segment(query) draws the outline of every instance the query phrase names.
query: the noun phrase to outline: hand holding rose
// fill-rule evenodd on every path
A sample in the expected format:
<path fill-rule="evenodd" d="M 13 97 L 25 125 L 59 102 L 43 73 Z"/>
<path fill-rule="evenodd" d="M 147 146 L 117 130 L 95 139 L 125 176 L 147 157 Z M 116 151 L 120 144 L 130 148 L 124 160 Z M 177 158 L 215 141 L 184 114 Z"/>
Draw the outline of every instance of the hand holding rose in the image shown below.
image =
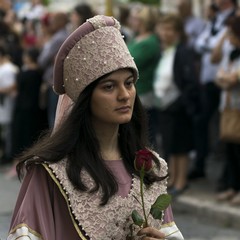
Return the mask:
<path fill-rule="evenodd" d="M 171 196 L 167 194 L 162 194 L 158 196 L 156 200 L 151 206 L 150 212 L 147 214 L 145 209 L 144 200 L 143 185 L 145 173 L 149 173 L 149 172 L 153 171 L 153 160 L 155 157 L 151 151 L 147 149 L 142 149 L 144 150 L 140 150 L 136 153 L 136 157 L 134 162 L 135 168 L 140 174 L 140 190 L 141 202 L 137 199 L 140 204 L 141 204 L 143 212 L 143 217 L 135 210 L 133 210 L 132 215 L 132 217 L 134 224 L 142 228 L 138 233 L 139 236 L 143 236 L 142 240 L 143 239 L 147 240 L 160 239 L 164 239 L 164 234 L 156 229 L 153 228 L 149 226 L 148 221 L 148 216 L 151 214 L 154 219 L 157 219 L 162 220 L 163 215 L 163 211 L 168 207 L 171 201 Z"/>
<path fill-rule="evenodd" d="M 143 236 L 142 240 L 154 240 L 165 239 L 165 234 L 161 232 L 154 228 L 150 227 L 145 227 L 147 228 L 143 228 L 138 232 L 138 236 Z"/>

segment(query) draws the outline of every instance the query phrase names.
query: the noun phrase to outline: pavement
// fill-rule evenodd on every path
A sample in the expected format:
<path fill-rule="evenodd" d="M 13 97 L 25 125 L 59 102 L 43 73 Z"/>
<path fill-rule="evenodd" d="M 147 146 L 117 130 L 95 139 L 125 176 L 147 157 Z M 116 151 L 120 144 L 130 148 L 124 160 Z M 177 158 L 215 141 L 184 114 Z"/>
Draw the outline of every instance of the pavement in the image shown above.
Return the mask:
<path fill-rule="evenodd" d="M 8 169 L 8 167 L 4 166 L 6 167 L 0 167 L 0 240 L 5 240 L 9 229 L 11 218 L 11 217 L 15 204 L 19 190 L 20 186 L 20 183 L 17 178 L 14 178 L 10 179 L 6 177 L 5 173 Z"/>
<path fill-rule="evenodd" d="M 196 183 L 192 184 L 190 189 L 180 196 L 177 200 L 173 202 L 173 213 L 184 213 L 193 214 L 203 221 L 214 222 L 215 224 L 230 228 L 240 229 L 240 206 L 236 207 L 231 206 L 225 202 L 226 203 L 220 203 L 215 200 L 215 195 L 208 187 L 209 182 L 206 180 Z"/>
<path fill-rule="evenodd" d="M 216 199 L 217 190 L 216 192 L 218 178 L 221 176 L 221 171 L 223 167 L 223 162 L 221 156 L 219 158 L 215 156 L 211 156 L 208 158 L 207 165 L 206 178 L 193 181 L 189 183 L 189 188 L 180 196 L 173 202 L 173 212 L 195 214 L 200 220 L 206 221 L 206 220 L 225 227 L 240 229 L 240 206 L 232 206 L 226 202 L 218 202 Z"/>
<path fill-rule="evenodd" d="M 216 192 L 215 190 L 216 186 L 216 181 L 220 174 L 223 163 L 216 158 L 208 159 L 207 172 L 207 178 L 199 180 L 190 182 L 190 187 L 183 194 L 173 201 L 172 205 L 174 213 L 186 213 L 193 214 L 204 221 L 212 221 L 215 223 L 225 227 L 240 229 L 240 207 L 233 207 L 226 203 L 219 203 L 215 200 Z M 10 217 L 12 213 L 19 190 L 20 184 L 17 178 L 11 179 L 6 178 L 5 174 L 6 168 L 0 167 L 0 232 L 5 231 L 2 234 L 6 235 L 6 228 L 10 223 Z M 1 222 L 1 219 L 5 219 L 4 226 Z M 1 239 L 1 233 L 0 238 Z"/>

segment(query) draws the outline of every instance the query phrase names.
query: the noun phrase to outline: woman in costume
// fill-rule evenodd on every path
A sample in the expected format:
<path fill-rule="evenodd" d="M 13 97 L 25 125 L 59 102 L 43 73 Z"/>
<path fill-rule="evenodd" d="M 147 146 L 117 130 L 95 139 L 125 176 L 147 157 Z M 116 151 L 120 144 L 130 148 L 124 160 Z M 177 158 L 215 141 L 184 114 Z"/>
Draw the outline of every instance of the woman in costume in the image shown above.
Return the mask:
<path fill-rule="evenodd" d="M 55 127 L 50 136 L 46 136 L 19 158 L 18 172 L 25 175 L 13 215 L 8 240 L 21 239 L 47 240 L 80 239 L 116 240 L 131 239 L 183 239 L 182 235 L 174 222 L 170 206 L 165 212 L 162 221 L 149 218 L 149 227 L 142 229 L 136 227 L 132 229 L 131 212 L 134 208 L 140 212 L 141 208 L 135 196 L 139 195 L 139 172 L 134 169 L 134 160 L 136 151 L 147 147 L 145 115 L 135 89 L 135 85 L 138 75 L 138 71 L 119 31 L 120 25 L 113 17 L 97 16 L 90 19 L 69 36 L 60 49 L 56 57 L 54 71 L 54 89 L 59 94 L 63 94 L 59 99 Z M 147 210 L 156 199 L 156 193 L 166 193 L 167 164 L 153 151 L 157 169 L 145 175 L 145 203 Z M 133 235 L 129 238 L 131 229 Z"/>

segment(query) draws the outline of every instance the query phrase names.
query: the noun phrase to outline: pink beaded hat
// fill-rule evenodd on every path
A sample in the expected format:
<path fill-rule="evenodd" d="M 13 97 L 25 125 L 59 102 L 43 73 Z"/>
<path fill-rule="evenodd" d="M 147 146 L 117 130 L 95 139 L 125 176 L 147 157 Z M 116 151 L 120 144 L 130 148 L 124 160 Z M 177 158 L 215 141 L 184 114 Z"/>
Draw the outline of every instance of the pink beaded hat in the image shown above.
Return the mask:
<path fill-rule="evenodd" d="M 88 85 L 102 76 L 122 68 L 128 68 L 132 69 L 136 80 L 138 77 L 138 71 L 135 63 L 124 41 L 120 31 L 120 25 L 118 21 L 112 17 L 100 15 L 94 17 L 89 19 L 71 34 L 65 41 L 59 50 L 55 60 L 54 71 L 54 91 L 58 94 L 62 94 L 66 93 L 75 103 L 80 94 L 84 89 Z"/>

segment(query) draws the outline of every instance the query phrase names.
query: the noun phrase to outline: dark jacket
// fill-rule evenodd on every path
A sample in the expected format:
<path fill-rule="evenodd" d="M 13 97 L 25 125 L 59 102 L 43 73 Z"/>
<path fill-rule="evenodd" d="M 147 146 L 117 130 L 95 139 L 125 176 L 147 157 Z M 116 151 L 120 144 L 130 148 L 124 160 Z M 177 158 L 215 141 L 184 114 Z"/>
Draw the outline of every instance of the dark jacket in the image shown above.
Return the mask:
<path fill-rule="evenodd" d="M 193 115 L 198 110 L 199 92 L 199 87 L 195 63 L 194 54 L 190 48 L 189 48 L 184 44 L 178 44 L 177 49 L 175 55 L 173 70 L 174 81 L 179 90 L 180 90 L 181 94 L 180 98 L 178 100 L 179 103 L 185 107 L 186 111 L 189 115 Z"/>

